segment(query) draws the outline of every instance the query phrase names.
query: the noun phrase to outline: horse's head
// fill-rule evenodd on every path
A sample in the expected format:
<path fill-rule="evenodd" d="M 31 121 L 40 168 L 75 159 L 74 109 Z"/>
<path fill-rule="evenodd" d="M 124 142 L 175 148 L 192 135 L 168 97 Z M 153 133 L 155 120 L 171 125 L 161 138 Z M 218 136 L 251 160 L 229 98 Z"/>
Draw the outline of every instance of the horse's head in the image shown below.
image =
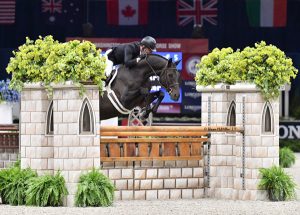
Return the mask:
<path fill-rule="evenodd" d="M 180 61 L 172 62 L 172 58 L 170 59 L 169 59 L 167 64 L 166 64 L 165 68 L 163 68 L 160 74 L 160 82 L 167 91 L 169 94 L 172 100 L 176 101 L 179 99 L 180 95 L 180 89 L 179 84 L 180 78 L 180 74 L 177 69 L 176 67 Z"/>
<path fill-rule="evenodd" d="M 180 74 L 177 69 L 176 67 L 180 61 L 174 62 L 173 63 L 171 58 L 169 60 L 165 58 L 160 55 L 154 54 L 148 54 L 146 57 L 145 61 L 147 65 L 147 66 L 150 70 L 148 71 L 150 75 L 155 75 L 159 76 L 160 80 L 160 84 L 166 89 L 170 96 L 172 100 L 176 101 L 179 99 L 180 95 L 180 89 L 179 85 L 180 79 Z"/>

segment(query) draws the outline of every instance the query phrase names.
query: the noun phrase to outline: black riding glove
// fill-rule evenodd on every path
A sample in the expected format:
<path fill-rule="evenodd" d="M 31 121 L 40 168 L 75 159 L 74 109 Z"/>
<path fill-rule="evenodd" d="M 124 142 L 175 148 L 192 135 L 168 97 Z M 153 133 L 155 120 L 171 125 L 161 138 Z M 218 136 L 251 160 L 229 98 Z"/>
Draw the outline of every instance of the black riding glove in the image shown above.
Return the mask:
<path fill-rule="evenodd" d="M 145 53 L 141 54 L 140 57 L 139 55 L 140 59 L 145 59 L 147 55 L 148 54 L 143 54 Z"/>

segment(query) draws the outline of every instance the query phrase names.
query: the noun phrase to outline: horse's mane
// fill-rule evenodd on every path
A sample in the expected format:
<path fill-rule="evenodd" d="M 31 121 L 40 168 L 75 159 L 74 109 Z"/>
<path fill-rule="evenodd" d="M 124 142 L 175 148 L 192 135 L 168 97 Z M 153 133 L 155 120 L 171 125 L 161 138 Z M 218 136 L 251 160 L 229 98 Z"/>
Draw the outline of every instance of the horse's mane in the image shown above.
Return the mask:
<path fill-rule="evenodd" d="M 166 61 L 168 61 L 168 59 L 163 56 L 162 56 L 158 54 L 150 53 L 152 54 L 146 54 L 149 56 L 153 56 L 161 58 L 165 60 Z"/>

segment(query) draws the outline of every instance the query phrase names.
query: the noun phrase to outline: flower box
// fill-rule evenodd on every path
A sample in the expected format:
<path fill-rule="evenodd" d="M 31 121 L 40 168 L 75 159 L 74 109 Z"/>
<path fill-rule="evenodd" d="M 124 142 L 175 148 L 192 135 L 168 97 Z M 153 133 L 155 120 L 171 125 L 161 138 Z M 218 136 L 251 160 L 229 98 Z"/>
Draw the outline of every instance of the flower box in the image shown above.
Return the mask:
<path fill-rule="evenodd" d="M 8 103 L 2 102 L 4 103 L 0 103 L 0 124 L 11 124 L 13 123 L 12 116 L 12 105 Z"/>

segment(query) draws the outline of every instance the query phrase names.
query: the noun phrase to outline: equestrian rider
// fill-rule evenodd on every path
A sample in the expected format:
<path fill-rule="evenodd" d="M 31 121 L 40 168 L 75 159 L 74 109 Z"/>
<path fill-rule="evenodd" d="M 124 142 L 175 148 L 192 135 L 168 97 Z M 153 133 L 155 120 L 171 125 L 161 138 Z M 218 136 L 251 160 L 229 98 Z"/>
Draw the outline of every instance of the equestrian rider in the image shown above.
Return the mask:
<path fill-rule="evenodd" d="M 106 61 L 106 65 L 105 72 L 106 76 L 109 77 L 110 74 L 112 70 L 115 65 L 123 64 L 129 68 L 131 68 L 135 66 L 140 60 L 146 56 L 146 54 L 149 54 L 156 50 L 156 41 L 154 38 L 150 36 L 146 36 L 140 41 L 142 42 L 136 42 L 121 44 L 106 51 L 105 56 L 107 57 Z M 108 77 L 107 80 L 110 79 Z"/>

